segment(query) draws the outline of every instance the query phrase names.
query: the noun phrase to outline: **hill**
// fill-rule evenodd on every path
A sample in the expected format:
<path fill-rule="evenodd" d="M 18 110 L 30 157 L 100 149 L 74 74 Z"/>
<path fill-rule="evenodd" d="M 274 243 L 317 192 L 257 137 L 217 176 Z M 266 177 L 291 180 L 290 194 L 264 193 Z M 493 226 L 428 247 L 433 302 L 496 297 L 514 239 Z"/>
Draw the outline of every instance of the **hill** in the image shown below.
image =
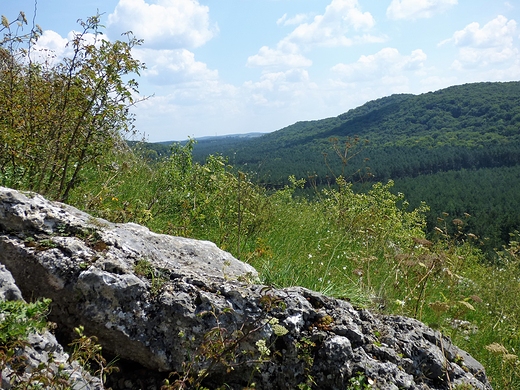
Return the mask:
<path fill-rule="evenodd" d="M 520 208 L 520 82 L 466 84 L 419 95 L 398 94 L 371 101 L 336 117 L 320 120 L 299 122 L 277 131 L 254 138 L 235 138 L 204 140 L 195 145 L 193 152 L 195 160 L 202 161 L 210 154 L 221 153 L 238 169 L 253 173 L 258 182 L 269 187 L 285 186 L 290 175 L 307 179 L 307 186 L 317 188 L 333 184 L 337 176 L 342 175 L 353 181 L 366 183 L 395 181 L 394 190 L 403 193 L 414 208 L 424 201 L 432 208 L 428 220 L 429 230 L 433 231 L 441 214 L 446 213 L 451 217 L 440 222 L 453 234 L 456 230 L 450 219 L 459 219 L 463 215 L 471 213 L 472 217 L 465 225 L 465 229 L 479 235 L 487 248 L 499 246 L 508 240 L 510 234 L 520 228 L 520 217 L 516 211 Z"/>
<path fill-rule="evenodd" d="M 343 160 L 334 157 L 336 151 L 345 152 L 346 142 L 350 141 L 351 146 L 350 155 L 361 152 L 348 163 L 352 168 L 346 171 L 347 175 L 357 171 L 365 159 L 369 159 L 370 170 L 375 180 L 381 181 L 451 170 L 484 168 L 502 166 L 512 166 L 520 163 L 520 82 L 504 83 L 482 83 L 462 85 L 420 95 L 394 95 L 369 102 L 336 117 L 313 121 L 299 122 L 285 128 L 255 139 L 238 142 L 234 145 L 216 145 L 213 151 L 233 157 L 233 164 L 256 172 L 263 183 L 274 185 L 284 183 L 289 175 L 306 178 L 310 175 L 317 175 L 318 184 L 328 182 L 328 177 L 342 173 Z M 352 139 L 368 140 L 367 146 L 362 141 L 353 146 Z M 200 159 L 204 157 L 195 147 L 195 158 Z"/>
<path fill-rule="evenodd" d="M 245 141 L 262 136 L 264 133 L 253 132 L 251 133 L 226 135 L 220 136 L 205 136 L 196 139 L 196 143 L 194 147 L 196 155 L 200 161 L 203 161 L 208 155 L 216 153 L 216 151 L 221 152 L 225 150 L 229 152 Z M 176 141 L 169 141 L 150 143 L 145 143 L 138 141 L 126 141 L 133 148 L 137 147 L 144 150 L 147 158 L 151 160 L 157 160 L 170 154 L 172 145 L 175 144 L 186 144 L 187 141 L 178 142 Z"/>

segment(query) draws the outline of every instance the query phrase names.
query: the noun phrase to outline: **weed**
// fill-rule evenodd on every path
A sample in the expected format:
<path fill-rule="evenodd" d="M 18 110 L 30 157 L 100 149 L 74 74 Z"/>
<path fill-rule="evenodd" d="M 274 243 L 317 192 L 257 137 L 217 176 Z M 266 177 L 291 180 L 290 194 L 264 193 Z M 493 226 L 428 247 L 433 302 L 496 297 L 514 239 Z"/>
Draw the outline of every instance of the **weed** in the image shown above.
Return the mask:
<path fill-rule="evenodd" d="M 55 248 L 57 247 L 57 244 L 51 239 L 42 239 L 38 241 L 37 244 L 36 248 L 39 250 L 45 250 Z"/>
<path fill-rule="evenodd" d="M 371 380 L 367 378 L 365 374 L 361 372 L 359 372 L 353 377 L 349 379 L 349 384 L 347 388 L 347 390 L 363 390 L 372 389 L 372 387 L 370 383 Z"/>
<path fill-rule="evenodd" d="M 54 355 L 50 353 L 47 360 L 34 367 L 29 365 L 28 358 L 22 353 L 29 345 L 27 340 L 30 333 L 40 333 L 50 327 L 46 317 L 49 311 L 50 299 L 44 299 L 33 303 L 26 303 L 22 301 L 0 301 L 0 367 L 4 368 L 9 367 L 10 375 L 3 380 L 8 380 L 12 387 L 18 389 L 37 389 L 48 388 L 64 390 L 72 388 L 74 384 L 71 370 L 65 370 L 65 365 L 61 362 L 56 361 Z M 79 338 L 72 342 L 73 351 L 69 357 L 69 363 L 76 360 L 86 369 L 92 369 L 92 373 L 99 376 L 102 384 L 106 378 L 106 374 L 114 370 L 113 362 L 107 363 L 101 354 L 101 346 L 97 344 L 95 337 L 86 337 L 83 333 L 83 328 L 78 326 L 77 331 Z M 0 371 L 0 384 L 2 379 Z"/>
<path fill-rule="evenodd" d="M 0 343 L 4 345 L 11 343 L 18 340 L 25 340 L 29 333 L 42 331 L 47 325 L 46 315 L 48 314 L 50 302 L 49 298 L 31 303 L 26 303 L 22 301 L 0 301 Z"/>
<path fill-rule="evenodd" d="M 330 331 L 333 323 L 334 323 L 334 319 L 333 317 L 329 315 L 325 315 L 325 316 L 319 318 L 312 326 L 320 330 L 326 331 Z"/>
<path fill-rule="evenodd" d="M 158 295 L 167 281 L 167 279 L 162 272 L 154 267 L 151 262 L 146 259 L 139 259 L 134 266 L 134 271 L 136 275 L 144 277 L 150 281 L 151 285 L 151 295 Z"/>
<path fill-rule="evenodd" d="M 453 390 L 475 390 L 475 388 L 470 384 L 460 383 L 462 384 L 458 384 L 452 387 Z"/>
<path fill-rule="evenodd" d="M 190 360 L 184 363 L 182 372 L 172 372 L 169 378 L 160 390 L 173 390 L 189 388 L 204 390 L 203 383 L 210 376 L 223 370 L 228 374 L 240 366 L 251 367 L 251 372 L 247 388 L 254 388 L 253 376 L 262 364 L 268 363 L 276 353 L 273 349 L 276 339 L 288 333 L 287 329 L 278 323 L 278 319 L 268 317 L 268 311 L 264 312 L 264 316 L 251 323 L 244 323 L 236 329 L 228 329 L 223 326 L 221 318 L 234 311 L 230 308 L 222 310 L 219 314 L 214 308 L 199 314 L 200 317 L 211 316 L 216 325 L 204 334 L 203 340 Z M 244 343 L 254 340 L 257 334 L 266 327 L 271 327 L 275 338 L 269 345 L 267 339 L 259 339 L 255 342 L 256 350 L 243 349 Z M 191 347 L 189 341 L 185 346 L 188 351 Z M 179 335 L 184 339 L 186 334 Z"/>
<path fill-rule="evenodd" d="M 311 370 L 314 363 L 314 352 L 316 345 L 313 341 L 308 338 L 304 337 L 299 340 L 295 341 L 295 346 L 298 351 L 298 357 L 304 364 L 305 382 L 299 384 L 298 387 L 301 390 L 306 390 L 311 389 L 315 382 L 313 377 L 311 374 Z"/>
<path fill-rule="evenodd" d="M 102 354 L 102 347 L 97 343 L 97 339 L 94 335 L 89 337 L 84 334 L 84 326 L 78 326 L 74 330 L 78 337 L 68 345 L 74 349 L 70 356 L 70 361 L 77 361 L 81 364 L 83 368 L 87 370 L 100 379 L 101 383 L 105 383 L 107 375 L 119 369 L 115 365 L 117 358 L 108 363 Z"/>

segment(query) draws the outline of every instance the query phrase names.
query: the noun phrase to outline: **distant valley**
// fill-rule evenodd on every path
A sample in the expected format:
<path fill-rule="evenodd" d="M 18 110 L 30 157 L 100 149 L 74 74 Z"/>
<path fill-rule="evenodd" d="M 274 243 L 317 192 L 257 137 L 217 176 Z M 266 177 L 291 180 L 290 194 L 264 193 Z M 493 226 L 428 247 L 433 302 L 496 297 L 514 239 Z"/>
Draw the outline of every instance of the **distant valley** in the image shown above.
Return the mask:
<path fill-rule="evenodd" d="M 268 187 L 286 186 L 289 175 L 307 179 L 307 193 L 328 185 L 334 185 L 335 178 L 342 175 L 351 181 L 361 191 L 375 181 L 386 182 L 393 179 L 395 191 L 404 193 L 412 208 L 424 200 L 431 208 L 428 221 L 430 231 L 440 224 L 454 235 L 458 229 L 451 221 L 465 216 L 463 230 L 478 235 L 484 247 L 489 249 L 505 243 L 514 231 L 520 229 L 520 82 L 478 83 L 455 86 L 422 95 L 399 94 L 371 101 L 336 117 L 313 121 L 298 122 L 273 133 L 201 138 L 194 146 L 193 154 L 195 161 L 203 161 L 210 154 L 223 154 L 236 169 L 249 173 L 258 182 Z M 168 143 L 146 144 L 152 159 L 168 155 L 170 147 Z"/>

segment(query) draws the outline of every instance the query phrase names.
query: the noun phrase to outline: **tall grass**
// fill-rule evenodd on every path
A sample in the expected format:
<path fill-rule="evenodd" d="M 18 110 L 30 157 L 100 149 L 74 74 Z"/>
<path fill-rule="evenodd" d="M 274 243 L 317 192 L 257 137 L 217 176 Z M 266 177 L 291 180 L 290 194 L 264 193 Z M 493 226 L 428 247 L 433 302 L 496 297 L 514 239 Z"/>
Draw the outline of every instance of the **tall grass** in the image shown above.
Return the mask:
<path fill-rule="evenodd" d="M 116 154 L 101 164 L 90 167 L 84 181 L 74 190 L 72 203 L 99 216 L 118 222 L 132 221 L 147 225 L 154 231 L 214 241 L 222 248 L 256 267 L 263 283 L 279 287 L 298 285 L 350 301 L 355 305 L 388 314 L 398 314 L 414 317 L 450 336 L 454 342 L 483 363 L 495 389 L 520 388 L 520 374 L 517 351 L 520 347 L 520 243 L 513 239 L 510 246 L 498 252 L 500 263 L 491 265 L 478 248 L 476 236 L 461 233 L 469 215 L 454 220 L 461 227 L 455 237 L 448 236 L 445 225 L 438 228 L 438 237 L 431 241 L 424 238 L 426 204 L 415 210 L 408 210 L 404 195 L 391 194 L 392 182 L 374 185 L 366 194 L 355 193 L 349 183 L 340 179 L 336 188 L 329 188 L 319 192 L 312 201 L 294 196 L 295 190 L 304 183 L 292 178 L 290 187 L 270 192 L 253 184 L 246 174 L 234 171 L 223 158 L 212 155 L 204 165 L 191 161 L 190 144 L 184 147 L 177 146 L 169 160 L 151 164 L 134 154 Z"/>

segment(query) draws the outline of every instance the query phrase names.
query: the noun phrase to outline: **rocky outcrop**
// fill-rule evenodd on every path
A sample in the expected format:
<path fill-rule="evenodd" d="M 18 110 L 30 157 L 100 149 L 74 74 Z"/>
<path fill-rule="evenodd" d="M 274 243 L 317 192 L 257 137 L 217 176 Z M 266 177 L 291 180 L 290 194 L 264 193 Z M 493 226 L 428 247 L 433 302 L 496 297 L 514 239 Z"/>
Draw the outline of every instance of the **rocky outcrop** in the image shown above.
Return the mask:
<path fill-rule="evenodd" d="M 358 310 L 346 301 L 334 299 L 303 288 L 276 289 L 255 284 L 257 273 L 252 267 L 237 260 L 211 243 L 156 234 L 141 226 L 133 224 L 113 224 L 91 216 L 67 205 L 47 201 L 41 196 L 0 188 L 0 261 L 12 274 L 25 298 L 48 297 L 53 301 L 50 317 L 65 335 L 81 323 L 86 333 L 96 335 L 106 351 L 118 356 L 133 368 L 114 381 L 114 388 L 143 388 L 143 379 L 159 378 L 159 373 L 175 372 L 169 381 L 199 381 L 211 389 L 223 384 L 239 389 L 255 384 L 257 389 L 292 389 L 304 384 L 321 389 L 346 389 L 353 380 L 364 381 L 379 389 L 448 389 L 463 383 L 478 389 L 491 389 L 481 365 L 440 333 L 415 320 L 402 317 L 374 315 L 365 310 Z M 147 382 L 146 388 L 159 388 L 159 379 L 154 383 Z M 138 371 L 140 378 L 131 377 Z"/>
<path fill-rule="evenodd" d="M 35 332 L 29 334 L 25 345 L 17 345 L 12 348 L 13 355 L 10 359 L 2 360 L 0 367 L 0 388 L 5 390 L 19 388 L 23 388 L 23 384 L 30 383 L 36 388 L 38 381 L 44 388 L 46 383 L 51 383 L 50 378 L 62 378 L 73 384 L 72 390 L 99 390 L 103 388 L 101 380 L 93 377 L 81 367 L 79 363 L 75 361 L 71 362 L 69 356 L 55 338 L 49 331 L 39 333 Z M 0 264 L 0 301 L 14 301 L 23 300 L 22 295 L 9 271 L 4 266 Z M 0 317 L 0 321 L 6 320 Z"/>

